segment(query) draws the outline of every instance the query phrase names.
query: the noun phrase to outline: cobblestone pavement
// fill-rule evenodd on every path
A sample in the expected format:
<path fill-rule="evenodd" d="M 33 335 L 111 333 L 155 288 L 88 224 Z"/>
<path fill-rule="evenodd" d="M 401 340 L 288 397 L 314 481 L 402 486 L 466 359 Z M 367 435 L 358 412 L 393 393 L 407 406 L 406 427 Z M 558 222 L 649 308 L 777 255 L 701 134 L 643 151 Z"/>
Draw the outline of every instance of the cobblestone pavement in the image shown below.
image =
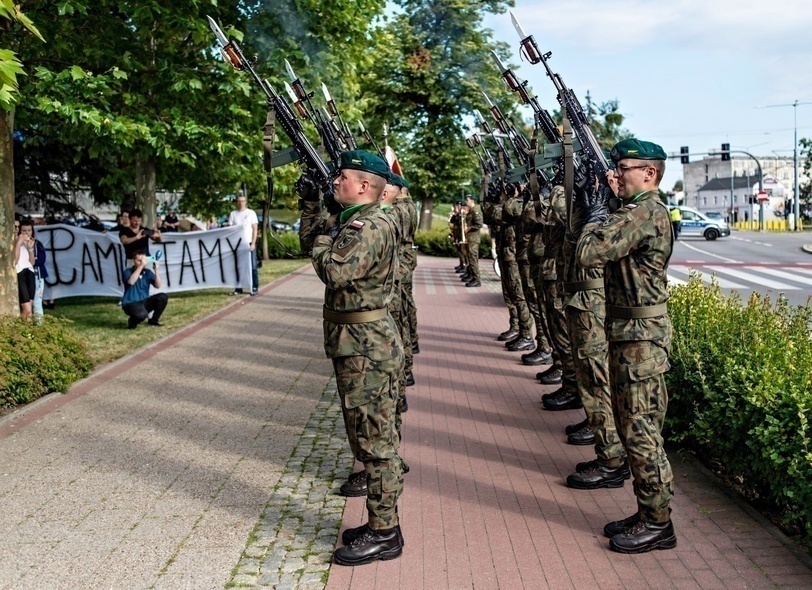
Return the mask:
<path fill-rule="evenodd" d="M 292 454 L 259 523 L 251 536 L 241 559 L 236 567 L 229 586 L 284 590 L 321 590 L 325 586 L 332 559 L 332 553 L 340 526 L 346 500 L 336 492 L 354 464 L 348 445 L 334 381 L 328 387 L 306 426 L 301 439 Z"/>

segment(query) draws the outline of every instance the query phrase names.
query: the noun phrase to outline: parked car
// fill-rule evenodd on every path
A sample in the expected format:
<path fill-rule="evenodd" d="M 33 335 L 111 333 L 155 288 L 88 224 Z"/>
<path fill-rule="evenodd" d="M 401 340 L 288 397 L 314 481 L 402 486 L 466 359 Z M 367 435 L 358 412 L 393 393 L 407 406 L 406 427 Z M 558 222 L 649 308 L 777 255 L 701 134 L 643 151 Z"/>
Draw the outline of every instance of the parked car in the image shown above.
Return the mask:
<path fill-rule="evenodd" d="M 681 230 L 681 236 L 699 236 L 703 237 L 707 240 L 712 241 L 720 237 L 725 237 L 730 235 L 731 231 L 727 223 L 722 219 L 712 219 L 704 213 L 697 210 L 691 207 L 683 206 L 678 206 L 682 215 Z"/>
<path fill-rule="evenodd" d="M 294 223 L 292 227 L 292 230 L 298 232 L 300 229 L 301 221 L 301 217 L 294 222 Z"/>
<path fill-rule="evenodd" d="M 273 231 L 279 232 L 286 231 L 292 231 L 292 226 L 285 222 L 279 221 L 269 218 L 269 225 Z"/>
<path fill-rule="evenodd" d="M 718 211 L 704 211 L 703 214 L 708 218 L 715 221 L 724 221 L 724 217 L 722 213 Z"/>

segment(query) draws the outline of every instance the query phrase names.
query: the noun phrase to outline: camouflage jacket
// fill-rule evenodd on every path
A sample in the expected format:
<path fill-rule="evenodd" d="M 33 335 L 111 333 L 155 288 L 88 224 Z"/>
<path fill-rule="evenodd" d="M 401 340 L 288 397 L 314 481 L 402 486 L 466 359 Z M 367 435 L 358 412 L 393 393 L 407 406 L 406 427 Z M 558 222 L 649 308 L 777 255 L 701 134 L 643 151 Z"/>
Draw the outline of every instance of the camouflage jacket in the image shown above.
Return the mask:
<path fill-rule="evenodd" d="M 318 235 L 313 242 L 312 261 L 317 274 L 325 285 L 325 309 L 341 312 L 368 311 L 387 308 L 393 296 L 398 272 L 397 230 L 390 216 L 376 203 L 371 203 L 354 212 L 342 225 L 335 240 L 325 235 Z M 374 360 L 387 360 L 399 356 L 401 345 L 396 325 L 390 314 L 382 319 L 360 324 L 338 324 L 324 319 L 325 352 L 329 358 L 362 355 Z"/>
<path fill-rule="evenodd" d="M 327 228 L 332 226 L 335 222 L 335 218 L 328 220 L 326 212 L 322 210 L 321 201 L 308 201 L 300 200 L 300 206 L 301 214 L 299 234 L 300 244 L 302 254 L 310 256 L 315 238 L 325 232 Z"/>
<path fill-rule="evenodd" d="M 418 217 L 417 210 L 414 203 L 410 197 L 398 197 L 393 204 L 392 208 L 399 225 L 399 245 L 400 277 L 409 279 L 417 264 L 417 256 L 413 246 L 414 240 L 414 236 L 418 223 Z"/>
<path fill-rule="evenodd" d="M 667 280 L 667 268 L 673 247 L 673 235 L 667 208 L 660 200 L 657 191 L 648 191 L 622 206 L 608 217 L 602 225 L 591 223 L 585 226 L 576 246 L 576 255 L 579 265 L 588 268 L 599 268 L 605 265 L 606 306 L 642 307 L 664 304 L 668 301 Z M 670 343 L 671 325 L 668 314 L 646 319 L 630 319 L 612 318 L 608 308 L 607 319 L 607 339 L 611 341 L 655 340 L 666 345 Z"/>
<path fill-rule="evenodd" d="M 476 204 L 466 215 L 466 231 L 467 239 L 479 239 L 479 235 L 483 224 L 483 216 Z"/>

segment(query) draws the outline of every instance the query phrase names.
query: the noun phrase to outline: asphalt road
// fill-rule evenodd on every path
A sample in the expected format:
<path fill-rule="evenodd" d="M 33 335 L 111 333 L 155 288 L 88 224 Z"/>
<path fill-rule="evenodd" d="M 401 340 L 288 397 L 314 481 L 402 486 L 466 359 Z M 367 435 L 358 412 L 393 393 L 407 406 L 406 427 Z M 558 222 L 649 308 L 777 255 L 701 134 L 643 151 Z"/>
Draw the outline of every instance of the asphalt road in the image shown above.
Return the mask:
<path fill-rule="evenodd" d="M 802 251 L 802 245 L 812 243 L 812 233 L 768 233 L 733 231 L 731 236 L 711 242 L 699 237 L 682 237 L 677 241 L 669 267 L 669 277 L 672 282 L 679 283 L 687 280 L 690 268 L 701 272 L 704 280 L 709 282 L 714 273 L 725 291 L 736 290 L 746 299 L 751 292 L 769 293 L 773 296 L 782 293 L 792 305 L 804 305 L 812 292 L 812 255 Z"/>

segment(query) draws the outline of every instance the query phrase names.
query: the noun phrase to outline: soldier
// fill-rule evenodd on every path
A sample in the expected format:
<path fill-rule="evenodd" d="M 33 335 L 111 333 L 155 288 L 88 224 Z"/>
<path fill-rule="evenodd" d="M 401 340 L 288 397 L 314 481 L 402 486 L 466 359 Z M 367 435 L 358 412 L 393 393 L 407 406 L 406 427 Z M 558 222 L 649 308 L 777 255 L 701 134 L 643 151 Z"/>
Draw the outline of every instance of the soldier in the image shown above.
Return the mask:
<path fill-rule="evenodd" d="M 663 445 L 661 433 L 667 406 L 667 394 L 664 374 L 670 367 L 668 359 L 672 330 L 667 308 L 667 266 L 672 252 L 674 237 L 667 207 L 660 199 L 658 187 L 665 169 L 666 154 L 659 145 L 634 139 L 620 141 L 612 150 L 611 157 L 616 164 L 617 194 L 622 204 L 613 214 L 608 212 L 608 189 L 581 193 L 586 224 L 576 246 L 577 262 L 585 268 L 599 268 L 605 265 L 605 285 L 607 304 L 606 331 L 609 348 L 609 375 L 617 427 L 629 459 L 638 507 L 637 513 L 622 520 L 609 523 L 603 528 L 613 550 L 624 553 L 640 553 L 656 549 L 668 549 L 676 546 L 676 537 L 670 515 L 673 476 Z"/>
<path fill-rule="evenodd" d="M 397 373 L 403 363 L 403 351 L 398 329 L 387 308 L 393 297 L 398 268 L 396 227 L 390 216 L 381 209 L 378 201 L 389 177 L 389 166 L 380 157 L 361 150 L 341 153 L 339 177 L 334 181 L 334 200 L 344 208 L 338 217 L 327 218 L 334 224 L 325 230 L 327 223 L 320 215 L 316 183 L 306 173 L 297 183 L 297 191 L 306 203 L 301 216 L 316 218 L 304 240 L 312 243 L 312 259 L 315 270 L 325 285 L 324 328 L 326 354 L 332 359 L 349 442 L 356 459 L 363 463 L 366 477 L 368 522 L 360 527 L 345 531 L 342 537 L 345 544 L 334 553 L 335 562 L 344 565 L 361 565 L 380 559 L 394 559 L 402 553 L 403 541 L 398 521 L 397 502 L 403 488 L 403 464 L 397 452 L 399 443 L 395 426 L 397 394 L 396 387 Z"/>
<path fill-rule="evenodd" d="M 461 275 L 466 272 L 467 266 L 467 261 L 464 257 L 461 245 L 461 220 L 460 213 L 462 205 L 460 201 L 455 201 L 452 206 L 452 210 L 448 222 L 449 224 L 450 236 L 458 255 L 460 263 L 454 270 Z"/>
<path fill-rule="evenodd" d="M 467 269 L 470 280 L 465 283 L 466 287 L 481 287 L 478 257 L 479 259 L 480 235 L 480 231 L 483 224 L 483 218 L 481 213 L 477 207 L 477 200 L 474 195 L 468 194 L 466 198 L 467 213 L 465 226 L 466 230 L 466 238 L 468 254 L 468 265 Z"/>
<path fill-rule="evenodd" d="M 413 354 L 419 351 L 416 341 L 416 309 L 413 296 L 413 273 L 417 263 L 417 257 L 413 247 L 414 235 L 418 222 L 418 214 L 414 203 L 408 193 L 409 183 L 402 177 L 393 173 L 389 181 L 396 188 L 393 209 L 398 219 L 401 231 L 400 236 L 399 255 L 400 315 L 404 329 L 402 333 L 405 356 L 405 383 L 406 387 L 416 385 L 413 373 Z M 403 413 L 408 409 L 404 390 L 402 399 Z"/>

